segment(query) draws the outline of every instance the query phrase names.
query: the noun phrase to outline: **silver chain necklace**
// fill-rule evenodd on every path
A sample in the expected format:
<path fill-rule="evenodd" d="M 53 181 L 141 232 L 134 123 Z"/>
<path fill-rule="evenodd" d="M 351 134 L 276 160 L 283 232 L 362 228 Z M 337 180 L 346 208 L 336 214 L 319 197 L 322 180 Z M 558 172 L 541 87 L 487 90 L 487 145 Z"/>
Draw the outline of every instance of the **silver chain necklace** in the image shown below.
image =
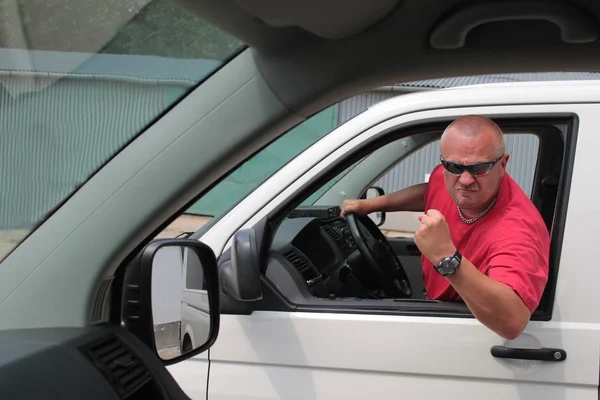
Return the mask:
<path fill-rule="evenodd" d="M 463 215 L 461 210 L 459 206 L 457 204 L 457 208 L 460 216 L 463 222 L 467 224 L 471 224 L 481 218 L 488 213 L 495 203 L 496 202 L 496 198 L 495 196 L 493 200 L 490 204 L 483 212 L 476 216 L 470 219 L 466 219 Z"/>

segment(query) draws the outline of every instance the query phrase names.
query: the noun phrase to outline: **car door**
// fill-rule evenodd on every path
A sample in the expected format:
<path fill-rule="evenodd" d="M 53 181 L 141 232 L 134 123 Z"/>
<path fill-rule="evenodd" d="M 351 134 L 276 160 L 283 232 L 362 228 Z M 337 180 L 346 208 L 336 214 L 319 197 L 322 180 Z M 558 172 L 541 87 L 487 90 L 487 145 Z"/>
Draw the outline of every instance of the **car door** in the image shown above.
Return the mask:
<path fill-rule="evenodd" d="M 524 333 L 514 340 L 505 340 L 488 329 L 471 316 L 455 312 L 456 308 L 416 308 L 406 305 L 391 312 L 389 307 L 366 306 L 366 300 L 354 306 L 351 299 L 330 302 L 326 307 L 293 300 L 266 279 L 263 288 L 263 299 L 258 302 L 222 310 L 221 333 L 210 354 L 209 400 L 235 399 L 430 398 L 443 394 L 445 398 L 476 399 L 538 398 L 553 399 L 596 399 L 598 395 L 600 318 L 587 305 L 598 296 L 590 285 L 584 284 L 587 266 L 578 261 L 592 257 L 593 240 L 589 234 L 594 225 L 574 222 L 584 212 L 598 214 L 582 196 L 589 192 L 572 172 L 593 167 L 595 117 L 599 109 L 597 104 L 531 104 L 524 105 L 448 108 L 420 112 L 386 121 L 385 127 L 371 129 L 344 144 L 276 197 L 244 226 L 251 226 L 254 221 L 272 212 L 288 196 L 292 196 L 343 158 L 392 126 L 419 125 L 426 129 L 429 122 L 449 121 L 467 113 L 488 115 L 502 120 L 508 129 L 511 123 L 529 127 L 539 135 L 545 135 L 535 166 L 536 185 L 531 192 L 533 200 L 547 220 L 552 234 L 551 275 L 543 300 Z M 412 241 L 401 239 L 394 245 L 401 256 L 414 257 L 402 244 Z M 518 359 L 528 352 L 525 348 L 541 354 L 543 359 Z M 547 178 L 557 173 L 561 184 L 552 189 Z M 577 283 L 577 296 L 572 292 Z M 577 138 L 577 153 L 573 150 Z"/>

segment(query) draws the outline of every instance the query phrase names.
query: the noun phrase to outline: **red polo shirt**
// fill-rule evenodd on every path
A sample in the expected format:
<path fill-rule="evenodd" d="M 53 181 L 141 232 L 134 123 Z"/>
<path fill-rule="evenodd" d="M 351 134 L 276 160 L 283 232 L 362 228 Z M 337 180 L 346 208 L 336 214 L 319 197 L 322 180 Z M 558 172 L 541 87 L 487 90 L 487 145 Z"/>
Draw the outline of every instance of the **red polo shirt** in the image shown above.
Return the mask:
<path fill-rule="evenodd" d="M 453 242 L 457 249 L 483 273 L 493 279 L 509 286 L 521 297 L 532 313 L 538 306 L 548 278 L 549 250 L 549 233 L 541 216 L 537 209 L 515 181 L 506 172 L 501 182 L 496 203 L 485 216 L 471 224 L 464 223 L 461 219 L 456 205 L 450 196 L 444 184 L 443 171 L 441 165 L 433 169 L 425 194 L 425 209 L 436 209 L 442 213 L 446 219 L 450 229 Z M 448 301 L 463 301 L 446 279 L 437 273 L 429 260 L 422 256 L 423 274 L 427 298 Z"/>

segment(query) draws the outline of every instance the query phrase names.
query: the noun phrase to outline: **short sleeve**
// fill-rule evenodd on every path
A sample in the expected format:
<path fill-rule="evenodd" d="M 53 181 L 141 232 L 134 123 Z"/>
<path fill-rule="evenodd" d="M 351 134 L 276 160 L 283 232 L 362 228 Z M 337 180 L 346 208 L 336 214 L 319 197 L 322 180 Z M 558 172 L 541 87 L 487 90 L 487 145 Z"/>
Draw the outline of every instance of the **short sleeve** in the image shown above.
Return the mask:
<path fill-rule="evenodd" d="M 429 203 L 432 187 L 434 192 L 440 185 L 442 186 L 444 185 L 443 181 L 443 177 L 441 169 L 442 168 L 441 164 L 435 167 L 430 174 L 428 184 L 425 188 L 424 196 L 425 200 L 426 208 Z"/>
<path fill-rule="evenodd" d="M 496 242 L 485 271 L 486 275 L 495 280 L 505 284 L 513 289 L 521 298 L 532 313 L 539 304 L 548 280 L 549 262 L 549 248 L 547 238 L 514 237 Z"/>

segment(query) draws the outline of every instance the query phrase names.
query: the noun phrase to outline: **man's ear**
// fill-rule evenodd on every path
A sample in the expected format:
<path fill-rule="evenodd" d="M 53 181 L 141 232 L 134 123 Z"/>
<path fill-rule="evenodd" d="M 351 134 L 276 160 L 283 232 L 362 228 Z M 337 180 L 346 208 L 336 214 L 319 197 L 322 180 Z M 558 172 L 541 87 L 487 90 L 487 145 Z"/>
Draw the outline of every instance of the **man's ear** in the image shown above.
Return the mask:
<path fill-rule="evenodd" d="M 503 157 L 501 161 L 500 161 L 502 168 L 502 169 L 506 169 L 507 164 L 510 157 L 510 154 L 506 153 Z"/>

